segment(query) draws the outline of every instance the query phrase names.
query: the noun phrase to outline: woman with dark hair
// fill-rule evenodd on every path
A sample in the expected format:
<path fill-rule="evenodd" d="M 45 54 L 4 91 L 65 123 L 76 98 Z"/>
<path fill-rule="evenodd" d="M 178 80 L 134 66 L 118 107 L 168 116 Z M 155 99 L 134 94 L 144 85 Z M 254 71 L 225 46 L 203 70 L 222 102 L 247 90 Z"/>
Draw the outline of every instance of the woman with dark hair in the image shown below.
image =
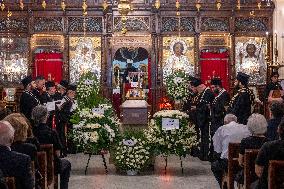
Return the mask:
<path fill-rule="evenodd" d="M 278 126 L 279 125 L 284 114 L 284 104 L 280 102 L 274 100 L 270 106 L 270 110 L 272 117 L 268 122 L 267 132 L 266 136 L 271 140 L 278 140 L 279 136 L 278 138 L 277 130 Z"/>

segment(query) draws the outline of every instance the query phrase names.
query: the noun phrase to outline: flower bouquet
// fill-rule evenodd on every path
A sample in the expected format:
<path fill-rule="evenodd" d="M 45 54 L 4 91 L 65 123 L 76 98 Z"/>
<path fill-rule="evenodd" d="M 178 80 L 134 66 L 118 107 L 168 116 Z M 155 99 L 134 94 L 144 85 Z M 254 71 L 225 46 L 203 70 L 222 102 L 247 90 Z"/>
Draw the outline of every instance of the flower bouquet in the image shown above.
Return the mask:
<path fill-rule="evenodd" d="M 118 145 L 115 150 L 115 163 L 117 167 L 121 170 L 126 171 L 128 175 L 133 175 L 144 168 L 149 162 L 150 160 L 150 151 L 151 149 L 149 144 L 145 137 L 140 133 L 139 132 L 134 134 L 134 133 L 130 134 L 128 133 L 124 134 L 123 140 L 118 143 Z"/>
<path fill-rule="evenodd" d="M 177 110 L 163 110 L 154 114 L 153 118 L 150 123 L 149 129 L 145 130 L 145 134 L 149 142 L 155 147 L 155 151 L 159 154 L 166 156 L 170 154 L 175 154 L 181 157 L 185 157 L 189 153 L 192 148 L 197 145 L 197 135 L 193 125 L 188 121 L 188 116 L 187 114 Z"/>
<path fill-rule="evenodd" d="M 189 91 L 188 89 L 189 85 L 189 77 L 185 72 L 181 71 L 176 71 L 166 77 L 165 79 L 166 79 L 165 83 L 168 95 L 169 95 L 169 97 L 175 101 L 181 101 L 181 102 L 185 101 L 188 95 Z"/>

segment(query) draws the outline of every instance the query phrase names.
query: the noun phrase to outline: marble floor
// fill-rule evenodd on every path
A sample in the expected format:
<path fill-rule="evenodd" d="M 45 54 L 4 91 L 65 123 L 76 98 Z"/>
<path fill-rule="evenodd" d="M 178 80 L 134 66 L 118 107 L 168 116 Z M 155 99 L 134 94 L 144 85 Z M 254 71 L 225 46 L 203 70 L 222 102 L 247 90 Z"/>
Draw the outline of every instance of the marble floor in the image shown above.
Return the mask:
<path fill-rule="evenodd" d="M 106 175 L 101 156 L 92 156 L 86 177 L 84 171 L 88 159 L 88 155 L 80 154 L 67 155 L 72 164 L 72 171 L 69 185 L 69 189 L 219 189 L 211 171 L 209 162 L 203 162 L 196 158 L 190 157 L 186 157 L 183 161 L 184 172 L 182 175 L 179 158 L 175 156 L 170 156 L 168 160 L 167 175 L 164 171 L 165 162 L 162 157 L 156 157 L 155 162 L 155 170 L 136 176 L 128 176 L 116 173 L 115 167 L 107 161 L 107 164 L 109 173 Z"/>

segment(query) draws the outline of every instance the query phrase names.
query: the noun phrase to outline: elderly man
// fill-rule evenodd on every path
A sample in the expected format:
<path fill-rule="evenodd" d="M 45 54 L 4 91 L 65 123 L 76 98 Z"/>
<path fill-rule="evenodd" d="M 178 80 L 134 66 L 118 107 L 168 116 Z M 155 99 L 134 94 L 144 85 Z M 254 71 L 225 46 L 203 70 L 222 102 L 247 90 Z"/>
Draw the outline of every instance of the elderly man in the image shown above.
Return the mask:
<path fill-rule="evenodd" d="M 42 104 L 46 103 L 45 98 L 46 94 L 45 79 L 43 76 L 37 76 L 35 80 L 36 87 L 33 91 L 33 94 L 39 99 L 41 104 Z"/>
<path fill-rule="evenodd" d="M 0 121 L 0 168 L 2 171 L 4 176 L 16 177 L 16 188 L 19 189 L 33 189 L 34 187 L 34 183 L 33 178 L 31 172 L 31 160 L 29 156 L 19 153 L 11 151 L 10 147 L 14 137 L 14 130 L 10 123 L 5 121 Z"/>
<path fill-rule="evenodd" d="M 256 174 L 259 178 L 259 180 L 254 183 L 253 183 L 251 188 L 256 189 L 267 189 L 268 187 L 268 171 L 269 161 L 272 160 L 284 160 L 284 120 L 282 120 L 278 127 L 279 140 L 272 141 L 270 142 L 266 142 L 261 148 L 258 154 L 257 158 L 255 162 L 255 172 Z"/>
<path fill-rule="evenodd" d="M 222 177 L 225 171 L 227 171 L 228 159 L 228 149 L 229 143 L 234 143 L 239 142 L 244 138 L 250 136 L 251 134 L 246 125 L 244 125 L 237 123 L 237 118 L 235 115 L 231 114 L 227 114 L 224 119 L 224 123 L 226 124 L 218 128 L 213 137 L 213 139 L 214 151 L 220 154 L 220 158 L 216 161 L 211 164 L 211 169 L 213 173 L 221 188 L 221 183 Z"/>

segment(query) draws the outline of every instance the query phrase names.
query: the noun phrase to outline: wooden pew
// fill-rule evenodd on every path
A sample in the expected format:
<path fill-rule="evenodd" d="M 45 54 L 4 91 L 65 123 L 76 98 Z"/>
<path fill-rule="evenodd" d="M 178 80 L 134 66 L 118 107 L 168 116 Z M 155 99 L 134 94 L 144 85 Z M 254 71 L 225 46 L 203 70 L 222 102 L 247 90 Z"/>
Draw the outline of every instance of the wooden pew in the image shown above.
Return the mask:
<path fill-rule="evenodd" d="M 46 152 L 47 164 L 47 186 L 50 188 L 52 188 L 54 184 L 54 157 L 53 144 L 41 144 L 40 147 L 40 151 L 42 151 Z"/>
<path fill-rule="evenodd" d="M 234 177 L 235 175 L 240 169 L 238 162 L 239 153 L 240 147 L 240 143 L 229 143 L 228 152 L 228 171 L 224 176 L 222 180 L 222 187 L 223 189 L 225 182 L 226 184 L 228 189 L 234 189 Z"/>
<path fill-rule="evenodd" d="M 259 150 L 257 149 L 247 149 L 246 151 L 245 149 L 244 162 L 244 188 L 246 189 L 250 189 L 250 185 L 257 179 L 257 177 L 255 173 L 255 161 L 257 157 Z"/>
<path fill-rule="evenodd" d="M 284 160 L 271 160 L 269 161 L 268 178 L 268 189 L 284 189 Z"/>
<path fill-rule="evenodd" d="M 47 163 L 46 152 L 37 152 L 37 156 L 39 165 L 39 169 L 38 167 L 40 173 L 42 177 L 42 179 L 40 181 L 40 185 L 41 189 L 47 189 Z"/>
<path fill-rule="evenodd" d="M 8 186 L 8 189 L 16 189 L 16 185 L 15 178 L 13 177 L 5 177 L 5 181 L 7 186 Z"/>

